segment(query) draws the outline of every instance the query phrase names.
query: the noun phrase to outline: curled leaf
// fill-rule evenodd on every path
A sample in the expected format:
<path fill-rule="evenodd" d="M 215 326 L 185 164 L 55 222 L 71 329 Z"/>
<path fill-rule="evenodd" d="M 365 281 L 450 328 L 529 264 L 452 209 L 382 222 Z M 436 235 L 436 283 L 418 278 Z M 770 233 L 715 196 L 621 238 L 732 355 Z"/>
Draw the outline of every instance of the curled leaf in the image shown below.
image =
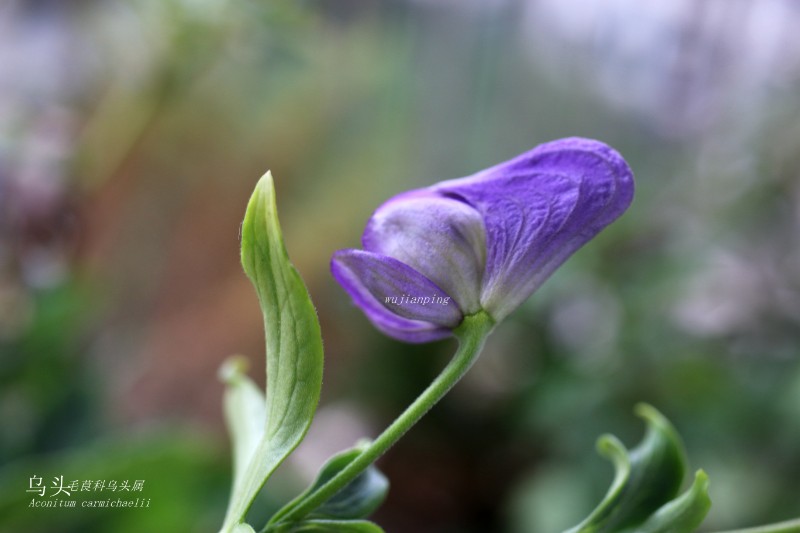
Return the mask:
<path fill-rule="evenodd" d="M 602 501 L 586 519 L 567 533 L 615 533 L 641 524 L 662 506 L 676 496 L 680 488 L 686 468 L 685 452 L 679 436 L 669 421 L 652 406 L 641 404 L 636 406 L 636 414 L 647 421 L 647 429 L 644 437 L 637 447 L 629 451 L 615 437 L 608 435 L 601 437 L 598 442 L 598 452 L 612 461 L 616 474 L 611 487 Z"/>
<path fill-rule="evenodd" d="M 708 477 L 702 469 L 696 472 L 692 486 L 680 496 L 663 506 L 644 523 L 629 531 L 628 533 L 691 533 L 699 527 L 711 507 L 711 501 L 708 495 L 708 488 L 709 484 Z"/>

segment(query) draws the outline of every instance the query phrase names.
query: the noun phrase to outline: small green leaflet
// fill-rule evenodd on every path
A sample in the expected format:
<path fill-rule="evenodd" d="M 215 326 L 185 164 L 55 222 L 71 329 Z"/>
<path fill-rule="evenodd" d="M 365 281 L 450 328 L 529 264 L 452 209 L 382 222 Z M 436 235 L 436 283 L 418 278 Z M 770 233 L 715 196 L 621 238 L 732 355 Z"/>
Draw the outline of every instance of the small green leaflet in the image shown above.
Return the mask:
<path fill-rule="evenodd" d="M 636 407 L 636 413 L 647 422 L 647 431 L 641 443 L 631 451 L 627 450 L 618 439 L 610 435 L 602 436 L 598 442 L 598 452 L 613 462 L 616 472 L 614 480 L 604 499 L 584 521 L 567 533 L 691 533 L 700 525 L 710 507 L 707 476 L 701 471 L 697 472 L 693 486 L 681 496 L 676 498 L 684 477 L 687 461 L 680 437 L 668 420 L 652 406 L 641 404 Z"/>
<path fill-rule="evenodd" d="M 236 407 L 225 408 L 234 444 L 236 471 L 232 495 L 222 532 L 233 531 L 236 525 L 244 521 L 246 513 L 256 495 L 277 466 L 291 453 L 304 437 L 309 427 L 319 400 L 322 379 L 323 357 L 321 334 L 317 316 L 307 290 L 299 274 L 288 259 L 278 221 L 272 176 L 269 172 L 260 179 L 249 202 L 242 227 L 241 260 L 246 274 L 254 284 L 263 314 L 266 335 L 267 381 L 264 417 L 260 416 L 262 429 L 255 445 L 253 436 L 257 431 L 251 424 L 237 418 L 250 415 L 232 413 Z M 237 404 L 252 413 L 255 396 L 247 380 L 240 377 L 229 382 L 226 404 Z"/>
<path fill-rule="evenodd" d="M 313 519 L 336 520 L 351 520 L 365 518 L 377 509 L 383 502 L 388 492 L 389 484 L 388 479 L 372 464 L 362 473 L 331 498 L 316 509 L 309 516 Z M 328 459 L 309 488 L 275 514 L 269 523 L 277 528 L 282 518 L 307 496 L 312 494 L 343 470 L 355 459 L 359 456 L 366 444 L 340 452 Z"/>
<path fill-rule="evenodd" d="M 352 519 L 365 518 L 374 512 L 383 502 L 387 495 L 389 487 L 389 480 L 372 464 L 362 473 L 325 503 L 311 513 L 310 517 L 317 518 L 340 519 Z M 309 490 L 310 493 L 322 486 L 335 476 L 348 465 L 362 452 L 358 447 L 340 453 L 329 459 L 323 467 Z"/>

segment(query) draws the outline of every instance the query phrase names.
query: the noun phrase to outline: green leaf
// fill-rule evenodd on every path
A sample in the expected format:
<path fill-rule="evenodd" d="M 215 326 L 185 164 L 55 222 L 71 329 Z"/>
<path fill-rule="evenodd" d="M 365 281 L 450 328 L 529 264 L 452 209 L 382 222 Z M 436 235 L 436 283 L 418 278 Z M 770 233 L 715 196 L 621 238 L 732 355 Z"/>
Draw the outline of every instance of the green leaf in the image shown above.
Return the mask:
<path fill-rule="evenodd" d="M 389 481 L 374 464 L 363 472 L 330 499 L 317 508 L 310 516 L 317 518 L 341 518 L 346 519 L 365 518 L 374 512 L 383 503 L 389 490 Z M 361 448 L 357 447 L 337 454 L 330 458 L 322 467 L 319 474 L 305 494 L 310 494 L 329 481 L 337 474 L 343 470 L 361 453 Z"/>
<path fill-rule="evenodd" d="M 300 276 L 288 259 L 278 221 L 272 175 L 268 172 L 259 182 L 249 202 L 242 227 L 241 259 L 245 272 L 254 284 L 264 317 L 267 363 L 266 416 L 263 434 L 234 489 L 222 531 L 230 531 L 235 524 L 242 522 L 249 507 L 260 489 L 278 465 L 289 455 L 305 436 L 319 400 L 322 378 L 323 356 L 321 335 L 317 316 L 307 290 Z"/>
<path fill-rule="evenodd" d="M 598 442 L 598 452 L 613 462 L 616 473 L 612 485 L 603 500 L 585 520 L 567 533 L 614 533 L 641 524 L 654 512 L 677 495 L 686 469 L 685 453 L 679 436 L 668 420 L 650 405 L 641 404 L 636 407 L 636 413 L 647 421 L 647 431 L 641 443 L 629 453 L 615 437 L 608 435 L 601 437 Z"/>
<path fill-rule="evenodd" d="M 367 517 L 379 507 L 385 499 L 389 486 L 388 480 L 373 464 L 327 501 L 310 513 L 311 518 L 344 519 L 355 519 Z M 313 493 L 343 470 L 360 455 L 368 443 L 364 442 L 360 445 L 337 454 L 328 459 L 309 488 L 275 514 L 270 521 L 270 525 L 280 523 L 281 518 L 303 501 L 306 496 Z"/>
<path fill-rule="evenodd" d="M 302 522 L 289 531 L 292 533 L 384 533 L 383 529 L 373 522 L 362 520 L 310 520 Z"/>
<path fill-rule="evenodd" d="M 711 501 L 708 495 L 708 476 L 700 469 L 696 474 L 692 486 L 679 497 L 664 505 L 644 523 L 629 531 L 628 533 L 691 533 L 699 527 L 711 507 Z"/>
<path fill-rule="evenodd" d="M 240 485 L 253 454 L 262 439 L 266 424 L 266 406 L 264 394 L 246 374 L 247 361 L 239 356 L 231 358 L 225 362 L 220 370 L 220 378 L 226 385 L 224 400 L 224 410 L 225 418 L 232 441 L 234 474 L 233 479 L 233 486 Z"/>
<path fill-rule="evenodd" d="M 389 487 L 389 481 L 373 464 L 340 491 L 310 514 L 315 518 L 355 519 L 367 517 L 377 509 L 383 502 L 387 495 Z M 321 469 L 316 480 L 307 491 L 311 493 L 326 483 L 342 470 L 361 453 L 361 449 L 355 448 L 340 453 L 330 458 Z"/>

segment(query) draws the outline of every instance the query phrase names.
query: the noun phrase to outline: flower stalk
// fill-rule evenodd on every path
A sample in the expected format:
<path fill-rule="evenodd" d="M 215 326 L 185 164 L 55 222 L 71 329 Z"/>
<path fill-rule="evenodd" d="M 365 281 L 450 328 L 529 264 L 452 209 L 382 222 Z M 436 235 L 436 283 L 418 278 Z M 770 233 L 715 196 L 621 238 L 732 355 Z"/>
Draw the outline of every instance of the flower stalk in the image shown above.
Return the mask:
<path fill-rule="evenodd" d="M 482 311 L 464 318 L 463 323 L 453 332 L 459 343 L 457 351 L 449 363 L 437 377 L 403 413 L 356 458 L 342 471 L 319 489 L 297 501 L 291 503 L 273 517 L 264 531 L 275 531 L 282 523 L 298 521 L 310 513 L 342 489 L 385 453 L 393 445 L 414 425 L 464 376 L 478 358 L 487 337 L 495 325 L 494 320 L 486 313 Z"/>

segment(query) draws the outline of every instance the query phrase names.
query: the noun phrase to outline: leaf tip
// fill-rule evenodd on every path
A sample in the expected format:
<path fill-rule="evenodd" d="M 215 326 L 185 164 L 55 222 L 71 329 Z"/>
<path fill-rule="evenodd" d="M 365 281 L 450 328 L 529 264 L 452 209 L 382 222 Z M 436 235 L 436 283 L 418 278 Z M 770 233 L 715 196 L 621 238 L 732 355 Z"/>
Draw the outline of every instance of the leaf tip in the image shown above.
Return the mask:
<path fill-rule="evenodd" d="M 256 190 L 261 191 L 262 188 L 266 188 L 268 192 L 274 190 L 274 180 L 272 175 L 271 170 L 267 170 L 261 177 L 258 182 L 256 186 Z"/>
<path fill-rule="evenodd" d="M 271 171 L 268 170 L 258 181 L 248 202 L 243 221 L 240 230 L 241 260 L 246 274 L 252 279 L 255 275 L 255 264 L 258 246 L 257 242 L 263 241 L 265 233 L 264 228 L 277 224 L 274 183 Z"/>
<path fill-rule="evenodd" d="M 597 452 L 600 456 L 610 460 L 615 463 L 621 459 L 627 461 L 627 457 L 628 451 L 622 442 L 616 437 L 610 434 L 604 434 L 598 438 L 596 445 Z"/>
<path fill-rule="evenodd" d="M 698 469 L 695 473 L 693 487 L 697 487 L 697 491 L 707 492 L 710 484 L 709 476 L 707 474 L 703 469 Z"/>
<path fill-rule="evenodd" d="M 671 425 L 661 412 L 651 405 L 646 403 L 637 403 L 634 408 L 634 413 L 641 418 L 648 422 L 661 426 L 671 426 Z"/>
<path fill-rule="evenodd" d="M 245 376 L 249 367 L 249 363 L 248 359 L 241 355 L 234 355 L 225 360 L 218 370 L 218 379 L 226 385 L 231 385 L 239 381 L 244 376 Z"/>

